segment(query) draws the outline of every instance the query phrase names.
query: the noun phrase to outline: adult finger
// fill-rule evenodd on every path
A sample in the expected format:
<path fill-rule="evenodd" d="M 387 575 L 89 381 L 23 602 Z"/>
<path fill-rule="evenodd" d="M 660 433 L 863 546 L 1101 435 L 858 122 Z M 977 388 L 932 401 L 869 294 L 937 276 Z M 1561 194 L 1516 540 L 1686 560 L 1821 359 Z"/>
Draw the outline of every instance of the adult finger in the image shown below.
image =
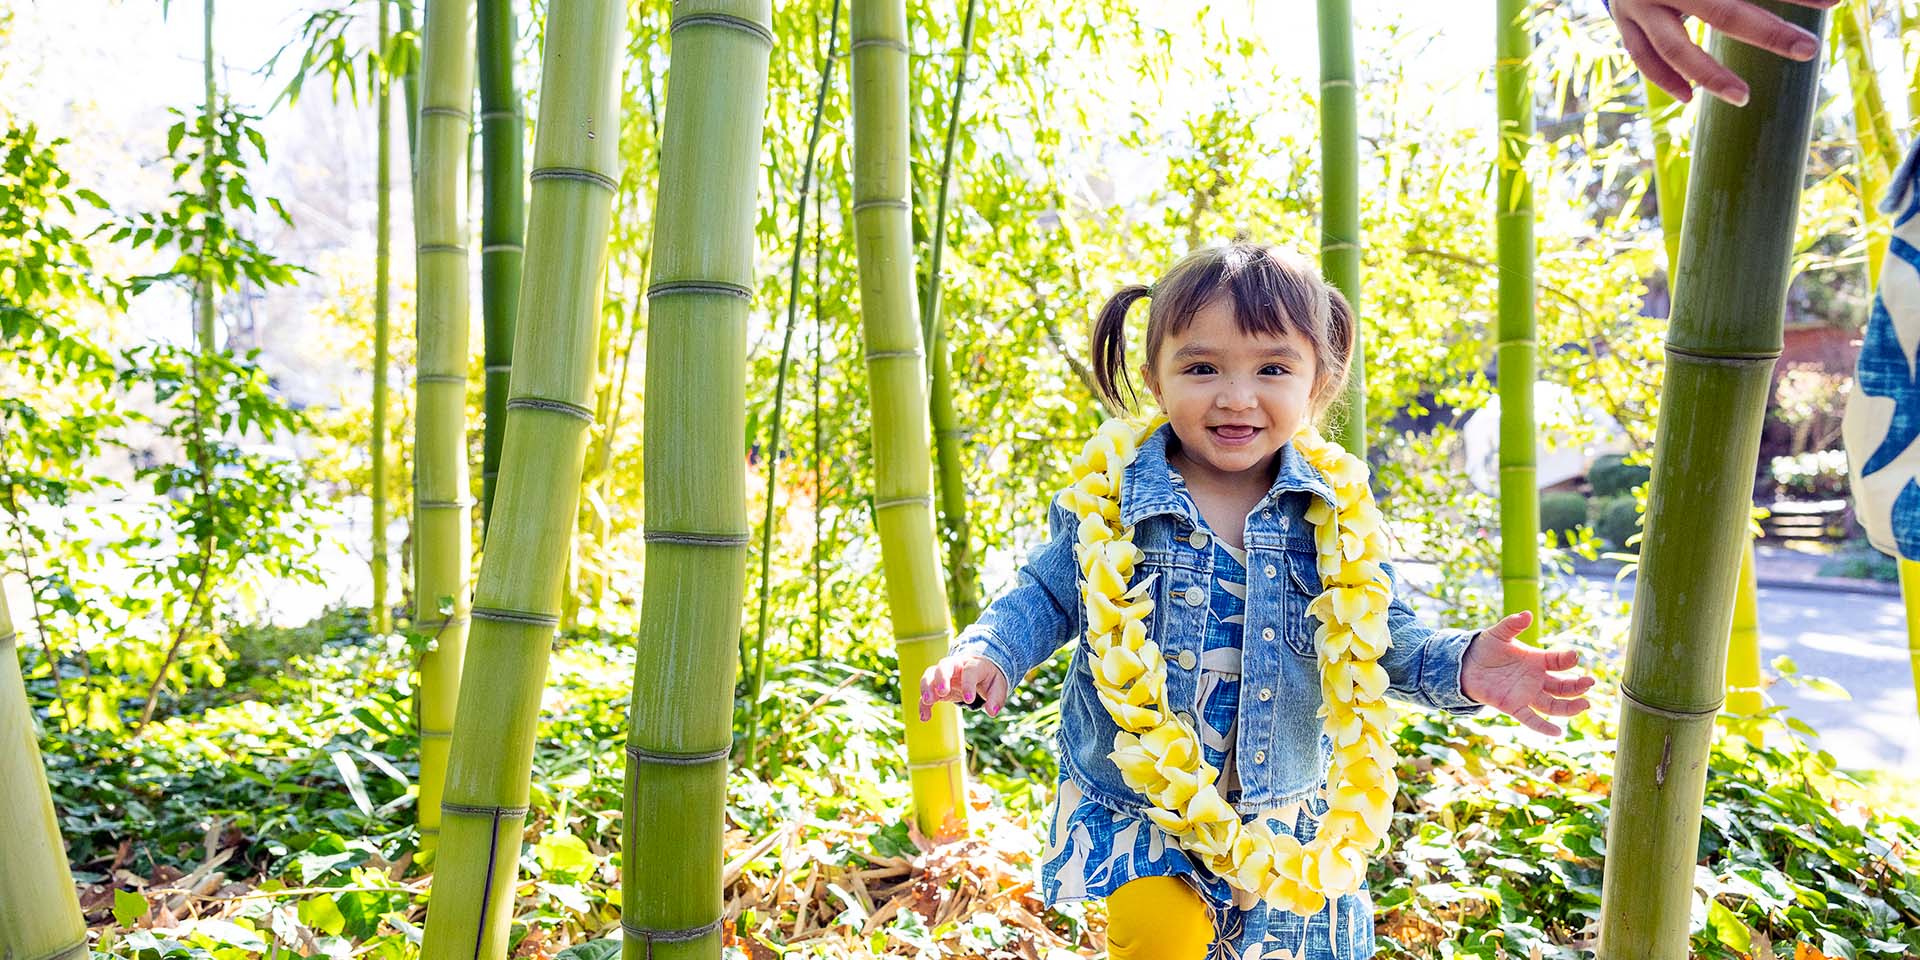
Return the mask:
<path fill-rule="evenodd" d="M 1810 60 L 1818 51 L 1818 40 L 1815 35 L 1745 0 L 1705 0 L 1692 12 L 1711 26 L 1729 36 L 1769 52 L 1798 61 Z"/>
<path fill-rule="evenodd" d="M 1650 18 L 1642 25 L 1647 38 L 1656 52 L 1687 78 L 1723 100 L 1736 106 L 1745 106 L 1749 95 L 1749 88 L 1741 78 L 1694 44 L 1679 20 L 1662 16 Z"/>
<path fill-rule="evenodd" d="M 1689 102 L 1693 94 L 1692 87 L 1652 46 L 1635 22 L 1623 20 L 1618 23 L 1623 41 L 1630 56 L 1647 80 L 1681 102 Z"/>

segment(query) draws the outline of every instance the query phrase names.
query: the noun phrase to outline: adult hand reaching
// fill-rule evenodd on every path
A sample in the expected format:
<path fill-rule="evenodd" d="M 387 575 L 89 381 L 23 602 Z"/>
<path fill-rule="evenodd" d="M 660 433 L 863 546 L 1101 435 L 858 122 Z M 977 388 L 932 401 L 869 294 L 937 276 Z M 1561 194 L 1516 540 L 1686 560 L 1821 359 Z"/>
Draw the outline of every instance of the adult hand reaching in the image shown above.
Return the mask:
<path fill-rule="evenodd" d="M 1648 80 L 1682 101 L 1690 101 L 1694 84 L 1729 103 L 1744 107 L 1750 93 L 1746 82 L 1693 43 L 1682 19 L 1696 16 L 1716 30 L 1761 49 L 1801 62 L 1818 54 L 1818 37 L 1745 0 L 1613 0 L 1610 9 L 1628 52 Z M 1783 0 L 1801 6 L 1822 9 L 1833 7 L 1839 0 Z"/>
<path fill-rule="evenodd" d="M 1574 669 L 1579 655 L 1571 649 L 1543 650 L 1516 643 L 1514 639 L 1532 623 L 1532 613 L 1524 611 L 1507 617 L 1476 635 L 1463 659 L 1460 677 L 1462 691 L 1467 697 L 1513 716 L 1530 729 L 1557 737 L 1563 731 L 1544 717 L 1571 717 L 1587 710 L 1591 704 L 1581 695 L 1595 683 L 1591 676 L 1558 676 L 1554 672 Z"/>

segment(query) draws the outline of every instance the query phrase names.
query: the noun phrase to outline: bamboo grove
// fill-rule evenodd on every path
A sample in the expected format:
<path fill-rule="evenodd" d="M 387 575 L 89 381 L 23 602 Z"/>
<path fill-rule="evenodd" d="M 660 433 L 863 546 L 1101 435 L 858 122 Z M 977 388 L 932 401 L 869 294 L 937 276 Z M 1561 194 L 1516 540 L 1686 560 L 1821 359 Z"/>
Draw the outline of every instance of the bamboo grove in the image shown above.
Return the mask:
<path fill-rule="evenodd" d="M 1032 29 L 1002 0 L 683 1 L 657 9 L 610 0 L 427 0 L 378 6 L 370 87 L 379 167 L 371 306 L 371 632 L 406 638 L 417 751 L 418 865 L 431 876 L 420 950 L 434 960 L 511 957 L 523 851 L 551 786 L 534 779 L 555 641 L 573 627 L 629 623 L 635 663 L 619 739 L 594 762 L 622 766 L 619 934 L 625 958 L 719 957 L 726 932 L 728 790 L 800 762 L 782 721 L 833 708 L 833 691 L 795 680 L 824 663 L 888 680 L 902 802 L 921 836 L 959 838 L 969 829 L 969 721 L 945 703 L 923 724 L 911 699 L 920 674 L 979 613 L 1064 469 L 1064 449 L 1102 419 L 1082 362 L 1089 300 L 1178 235 L 1203 242 L 1268 230 L 1310 247 L 1365 322 L 1336 435 L 1375 462 L 1408 515 L 1460 499 L 1419 480 L 1441 451 L 1398 436 L 1387 412 L 1445 403 L 1424 382 L 1469 379 L 1500 407 L 1497 493 L 1465 509 L 1497 542 L 1423 529 L 1497 571 L 1502 593 L 1473 612 L 1537 610 L 1540 635 L 1577 622 L 1578 603 L 1546 582 L 1536 452 L 1535 383 L 1579 378 L 1579 365 L 1663 365 L 1658 395 L 1604 401 L 1652 432 L 1635 445 L 1653 463 L 1621 693 L 1598 947 L 1601 958 L 1686 956 L 1706 771 L 1719 713 L 1764 715 L 1750 487 L 1794 257 L 1804 166 L 1820 104 L 1819 63 L 1791 64 L 1722 40 L 1714 49 L 1753 82 L 1756 110 L 1709 102 L 1684 109 L 1650 86 L 1629 96 L 1652 137 L 1644 188 L 1655 194 L 1672 317 L 1599 320 L 1556 300 L 1628 301 L 1641 275 L 1542 232 L 1556 134 L 1534 128 L 1565 76 L 1543 78 L 1541 4 L 1496 3 L 1492 110 L 1472 188 L 1416 198 L 1406 184 L 1435 171 L 1424 144 L 1362 134 L 1386 123 L 1368 104 L 1378 72 L 1354 51 L 1367 32 L 1345 0 L 1318 1 L 1315 130 L 1270 146 L 1249 108 L 1224 99 L 1178 128 L 1143 126 L 1131 136 L 1179 142 L 1152 222 L 1128 223 L 1101 191 L 1062 173 L 1068 144 L 1033 132 L 1038 118 L 1096 115 L 1113 104 L 1005 79 L 1036 62 Z M 21 642 L 0 603 L 0 956 L 65 960 L 87 941 L 41 757 Z M 1849 1 L 1834 16 L 1835 65 L 1848 74 L 1859 194 L 1883 190 L 1900 156 L 1871 60 L 1867 4 Z M 209 274 L 192 279 L 194 391 L 221 376 L 220 294 Z M 1578 358 L 1545 347 L 1650 329 L 1640 348 Z M 1863 201 L 1864 259 L 1877 277 L 1889 224 Z M 220 128 L 208 0 L 204 150 Z M 408 172 L 412 230 L 391 221 L 393 163 Z M 1471 237 L 1433 241 L 1422 232 L 1443 214 L 1475 222 Z M 1440 342 L 1449 310 L 1482 328 L 1420 355 L 1409 343 Z M 393 232 L 416 251 L 409 295 L 390 264 Z M 838 544 L 872 555 L 873 576 L 835 570 Z M 389 84 L 398 81 L 407 144 L 396 162 Z M 397 68 L 391 48 L 418 29 L 419 56 Z M 516 84 L 530 37 L 539 85 Z M 172 650 L 140 707 L 155 714 Z M 1252 161 L 1268 148 L 1293 164 L 1278 174 Z M 396 504 L 410 534 L 387 543 Z M 1445 311 L 1407 308 L 1436 289 Z M 1685 211 L 1741 209 L 1718 223 Z M 1815 13 L 1774 3 L 1812 29 Z"/>

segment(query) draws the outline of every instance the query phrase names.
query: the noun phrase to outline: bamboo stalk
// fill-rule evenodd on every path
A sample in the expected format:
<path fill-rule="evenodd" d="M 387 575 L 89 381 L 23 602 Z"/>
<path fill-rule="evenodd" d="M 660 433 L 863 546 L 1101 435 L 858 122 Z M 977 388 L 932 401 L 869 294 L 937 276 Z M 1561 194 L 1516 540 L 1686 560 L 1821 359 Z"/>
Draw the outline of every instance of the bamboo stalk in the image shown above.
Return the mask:
<path fill-rule="evenodd" d="M 371 438 L 371 560 L 372 592 L 371 627 L 376 634 L 385 635 L 391 628 L 387 591 L 389 575 L 387 531 L 388 513 L 387 459 L 388 369 L 390 362 L 391 174 L 391 129 L 390 78 L 384 58 L 389 36 L 389 4 L 381 0 L 377 17 L 378 47 L 383 57 L 374 77 L 376 117 L 376 237 L 373 335 Z"/>
<path fill-rule="evenodd" d="M 1683 958 L 1687 955 L 1701 804 L 1715 717 L 1724 699 L 1726 647 L 1758 444 L 1772 370 L 1783 343 L 1783 314 L 1803 172 L 1817 96 L 1819 64 L 1788 61 L 1716 34 L 1713 54 L 1752 86 L 1751 105 L 1740 109 L 1711 98 L 1700 107 L 1686 208 L 1718 215 L 1685 219 L 1656 442 L 1656 456 L 1627 656 L 1603 892 L 1599 958 Z M 1819 34 L 1823 26 L 1821 12 L 1772 0 L 1762 6 Z"/>
<path fill-rule="evenodd" d="M 942 264 L 953 159 L 975 20 L 977 0 L 967 0 L 963 17 L 961 45 L 955 64 L 952 93 L 937 186 L 923 324 L 923 334 L 928 342 L 931 371 L 930 418 L 934 433 L 939 492 L 939 527 L 947 552 L 947 569 L 951 610 L 956 628 L 965 629 L 981 612 L 976 565 L 973 557 L 961 444 L 966 432 L 959 425 L 953 399 L 951 366 L 941 314 Z"/>
<path fill-rule="evenodd" d="M 422 46 L 424 85 L 414 191 L 417 250 L 417 353 L 414 485 L 414 631 L 429 638 L 421 657 L 417 698 L 421 745 L 418 816 L 422 852 L 434 850 L 441 822 L 440 806 L 469 630 L 468 578 L 471 549 L 471 498 L 465 424 L 469 344 L 469 265 L 466 224 L 467 147 L 472 124 L 468 110 L 473 88 L 474 0 L 427 0 Z"/>
<path fill-rule="evenodd" d="M 908 52 L 905 0 L 855 0 L 852 7 L 854 121 L 853 154 L 854 215 L 863 331 L 872 400 L 873 503 L 903 691 L 917 690 L 917 678 L 947 652 L 951 631 L 931 504 L 932 485 L 923 342 L 915 314 L 913 256 L 908 197 Z M 936 704 L 929 723 L 902 702 L 916 819 L 923 834 L 940 836 L 964 830 L 966 815 L 962 746 L 958 710 L 951 704 Z"/>
<path fill-rule="evenodd" d="M 1497 157 L 1496 239 L 1499 259 L 1497 368 L 1500 403 L 1500 496 L 1503 603 L 1505 612 L 1534 611 L 1534 625 L 1520 636 L 1528 641 L 1538 636 L 1542 619 L 1538 548 L 1540 529 L 1536 463 L 1536 422 L 1533 397 L 1536 368 L 1534 268 L 1535 254 L 1533 188 L 1525 166 L 1534 132 L 1530 36 L 1526 19 L 1528 0 L 1497 0 L 1496 57 L 1499 121 Z"/>
<path fill-rule="evenodd" d="M 555 0 L 548 10 L 524 270 L 501 463 L 492 528 L 475 593 L 470 657 L 460 701 L 447 778 L 443 843 L 437 861 L 423 949 L 424 960 L 503 960 L 507 952 L 517 868 L 528 809 L 530 770 L 550 646 L 558 618 L 565 556 L 577 516 L 582 463 L 588 438 L 597 335 L 613 197 L 619 178 L 619 72 L 625 47 L 625 4 L 617 0 Z"/>
<path fill-rule="evenodd" d="M 421 72 L 420 65 L 416 60 L 400 76 L 407 122 L 406 129 L 408 140 L 409 169 L 411 170 L 418 155 L 419 99 L 419 76 Z M 415 31 L 415 20 L 413 12 L 413 0 L 393 0 L 397 5 L 398 26 L 401 31 L 409 33 Z"/>
<path fill-rule="evenodd" d="M 1868 284 L 1878 283 L 1892 228 L 1887 216 L 1877 205 L 1902 157 L 1879 88 L 1878 77 L 1872 63 L 1866 28 L 1860 19 L 1866 15 L 1864 0 L 1851 0 L 1836 11 L 1834 41 L 1846 67 L 1853 99 L 1858 155 L 1858 183 L 1865 236 Z"/>
<path fill-rule="evenodd" d="M 840 0 L 834 0 L 825 55 L 822 59 L 813 116 L 795 204 L 796 220 L 790 269 L 787 314 L 776 378 L 774 403 L 767 444 L 763 451 L 767 476 L 760 546 L 757 628 L 752 670 L 748 686 L 748 718 L 743 764 L 755 769 L 761 694 L 765 682 L 770 606 L 770 575 L 779 459 L 789 361 L 797 322 L 806 221 L 806 205 L 813 182 L 815 157 L 823 129 L 824 109 L 835 67 Z"/>
<path fill-rule="evenodd" d="M 1655 186 L 1659 204 L 1663 242 L 1666 252 L 1670 303 L 1674 292 L 1690 163 L 1683 132 L 1676 130 L 1681 106 L 1655 84 L 1646 83 L 1647 113 L 1654 135 L 1655 159 Z M 1757 590 L 1754 568 L 1754 536 L 1757 531 L 1750 525 L 1740 562 L 1728 648 L 1726 681 L 1728 713 L 1743 716 L 1757 715 L 1762 709 Z"/>
<path fill-rule="evenodd" d="M 484 358 L 484 406 L 482 476 L 482 529 L 491 515 L 503 433 L 524 247 L 525 207 L 522 115 L 513 80 L 515 27 L 512 0 L 480 0 L 477 28 L 477 63 L 479 82 L 482 170 L 481 270 Z"/>
<path fill-rule="evenodd" d="M 1367 421 L 1364 346 L 1359 320 L 1361 303 L 1360 271 L 1361 259 L 1359 169 L 1360 164 L 1357 113 L 1357 89 L 1350 0 L 1318 0 L 1318 22 L 1320 61 L 1320 110 L 1322 198 L 1321 257 L 1323 274 L 1347 299 L 1355 317 L 1355 346 L 1346 386 L 1339 406 L 1340 414 L 1332 420 L 1333 438 L 1356 456 L 1365 458 Z"/>
<path fill-rule="evenodd" d="M 16 636 L 4 596 L 0 593 L 0 865 L 0 956 L 48 960 L 85 960 L 89 956 L 87 926 L 80 911 L 66 853 L 45 776 L 32 712 L 20 670 Z"/>
<path fill-rule="evenodd" d="M 822 338 L 824 330 L 823 291 L 824 237 L 824 190 L 815 193 L 815 236 L 814 245 L 812 369 L 813 402 L 811 416 L 813 429 L 814 521 L 812 552 L 812 567 L 814 594 L 813 633 L 809 656 L 817 661 L 822 655 L 825 614 L 824 543 L 821 536 L 824 515 L 827 468 L 824 457 L 824 425 L 821 415 L 823 368 Z"/>
<path fill-rule="evenodd" d="M 644 482 L 646 546 L 637 660 L 626 752 L 625 844 L 622 865 L 624 956 L 630 960 L 720 956 L 722 837 L 735 672 L 749 534 L 741 444 L 745 433 L 746 331 L 753 289 L 756 205 L 769 58 L 773 43 L 770 0 L 685 0 L 676 6 L 657 194 L 645 375 L 644 435 L 652 439 Z"/>

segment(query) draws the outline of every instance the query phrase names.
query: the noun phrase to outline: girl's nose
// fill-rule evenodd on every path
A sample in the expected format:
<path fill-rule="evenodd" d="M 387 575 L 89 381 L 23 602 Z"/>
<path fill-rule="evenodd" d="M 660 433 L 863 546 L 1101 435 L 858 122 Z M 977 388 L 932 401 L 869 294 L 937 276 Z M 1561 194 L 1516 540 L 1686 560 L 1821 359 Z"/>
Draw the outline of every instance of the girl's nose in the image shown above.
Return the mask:
<path fill-rule="evenodd" d="M 1254 405 L 1254 392 L 1246 385 L 1237 381 L 1227 383 L 1216 397 L 1216 406 L 1223 409 L 1246 409 Z"/>

